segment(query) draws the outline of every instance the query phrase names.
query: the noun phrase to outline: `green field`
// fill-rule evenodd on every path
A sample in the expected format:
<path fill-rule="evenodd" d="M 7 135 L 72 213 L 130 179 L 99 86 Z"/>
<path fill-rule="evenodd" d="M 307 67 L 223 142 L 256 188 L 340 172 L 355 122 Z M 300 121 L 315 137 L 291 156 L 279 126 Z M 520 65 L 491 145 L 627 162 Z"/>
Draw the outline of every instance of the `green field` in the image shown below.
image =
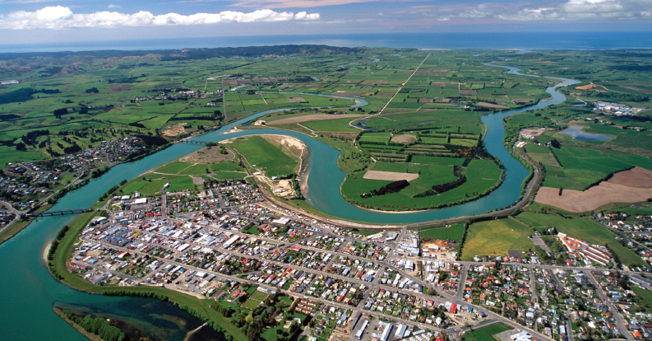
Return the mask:
<path fill-rule="evenodd" d="M 185 190 L 194 190 L 195 187 L 191 177 L 187 176 L 166 176 L 164 180 L 158 175 L 150 173 L 146 173 L 143 177 L 133 179 L 119 189 L 117 194 L 123 194 L 132 195 L 137 192 L 141 193 L 142 196 L 150 196 L 159 195 L 164 192 L 179 192 Z M 169 188 L 162 192 L 164 185 L 168 183 L 171 184 Z M 144 177 L 149 180 L 143 180 Z"/>
<path fill-rule="evenodd" d="M 331 132 L 344 132 L 357 133 L 359 130 L 349 125 L 350 119 L 345 118 L 343 119 L 333 119 L 329 120 L 313 121 L 301 123 L 304 126 L 316 132 L 324 133 Z"/>
<path fill-rule="evenodd" d="M 299 158 L 282 146 L 276 146 L 259 136 L 251 136 L 251 137 L 235 139 L 231 145 L 238 153 L 242 154 L 250 165 L 258 169 L 263 169 L 268 177 L 277 176 L 284 176 L 298 172 Z"/>
<path fill-rule="evenodd" d="M 650 290 L 643 289 L 637 286 L 633 286 L 631 287 L 637 297 L 641 297 L 640 298 L 644 304 L 645 308 L 646 306 L 645 312 L 648 313 L 652 312 L 652 291 Z"/>
<path fill-rule="evenodd" d="M 526 145 L 525 149 L 528 154 L 534 161 L 538 162 L 547 167 L 552 166 L 556 167 L 558 164 L 549 148 L 530 143 L 530 144 Z"/>
<path fill-rule="evenodd" d="M 259 291 L 255 291 L 253 295 L 246 301 L 241 305 L 241 307 L 249 310 L 252 310 L 259 306 L 261 302 L 265 300 L 269 295 L 263 292 Z"/>
<path fill-rule="evenodd" d="M 467 332 L 463 335 L 462 340 L 467 341 L 497 341 L 497 338 L 493 336 L 495 335 L 508 330 L 513 329 L 512 327 L 507 325 L 503 323 L 494 323 L 494 324 Z"/>
<path fill-rule="evenodd" d="M 530 228 L 512 219 L 503 219 L 497 220 L 485 221 L 471 224 L 468 229 L 464 245 L 463 244 L 461 259 L 465 261 L 473 260 L 474 256 L 507 256 L 509 250 L 517 250 L 526 251 L 535 249 L 534 245 L 529 238 L 533 233 Z"/>
<path fill-rule="evenodd" d="M 580 147 L 562 146 L 562 148 L 551 148 L 562 167 L 550 166 L 546 166 L 546 175 L 543 185 L 549 187 L 582 190 L 606 177 L 611 173 L 637 166 L 648 169 L 652 169 L 652 159 L 620 153 L 603 151 L 586 147 Z M 532 155 L 538 155 L 534 153 Z"/>
<path fill-rule="evenodd" d="M 642 259 L 632 251 L 623 246 L 615 240 L 616 235 L 604 227 L 587 217 L 568 219 L 562 217 L 554 214 L 541 214 L 529 212 L 524 212 L 515 217 L 516 219 L 538 230 L 545 229 L 550 226 L 555 227 L 558 231 L 583 240 L 593 244 L 606 245 L 610 248 L 624 265 L 637 265 L 646 266 Z"/>
<path fill-rule="evenodd" d="M 458 223 L 448 227 L 423 228 L 419 229 L 420 240 L 431 239 L 436 239 L 454 241 L 460 243 L 464 235 L 464 224 Z"/>
<path fill-rule="evenodd" d="M 380 163 L 377 169 L 374 165 L 373 170 L 391 170 L 402 172 L 407 168 L 410 173 L 420 171 L 419 178 L 411 182 L 409 186 L 398 192 L 365 198 L 361 198 L 362 193 L 371 193 L 372 189 L 377 189 L 392 182 L 390 181 L 362 179 L 365 172 L 354 173 L 346 178 L 341 188 L 342 195 L 349 201 L 359 206 L 387 210 L 409 210 L 439 207 L 450 205 L 469 200 L 490 190 L 499 183 L 501 176 L 501 170 L 494 162 L 487 160 L 472 160 L 463 171 L 468 179 L 460 186 L 440 194 L 429 191 L 433 185 L 441 184 L 457 179 L 453 174 L 452 165 L 446 166 L 441 164 L 429 166 L 394 163 Z M 450 158 L 454 162 L 459 162 L 458 159 Z"/>
<path fill-rule="evenodd" d="M 177 161 L 173 161 L 158 168 L 153 171 L 155 172 L 169 174 L 177 174 L 181 171 L 193 165 L 190 163 L 185 163 Z"/>

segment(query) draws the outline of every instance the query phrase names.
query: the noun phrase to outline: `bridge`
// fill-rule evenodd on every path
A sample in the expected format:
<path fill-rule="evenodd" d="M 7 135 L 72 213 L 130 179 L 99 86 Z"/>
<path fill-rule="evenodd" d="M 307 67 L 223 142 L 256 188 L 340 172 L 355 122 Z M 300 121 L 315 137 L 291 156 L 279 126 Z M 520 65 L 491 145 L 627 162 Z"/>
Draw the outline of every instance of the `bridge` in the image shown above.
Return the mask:
<path fill-rule="evenodd" d="M 26 216 L 37 217 L 60 216 L 84 213 L 94 211 L 94 209 L 87 208 L 85 209 L 75 209 L 71 210 L 55 211 L 50 211 L 39 213 L 26 214 L 28 215 Z"/>

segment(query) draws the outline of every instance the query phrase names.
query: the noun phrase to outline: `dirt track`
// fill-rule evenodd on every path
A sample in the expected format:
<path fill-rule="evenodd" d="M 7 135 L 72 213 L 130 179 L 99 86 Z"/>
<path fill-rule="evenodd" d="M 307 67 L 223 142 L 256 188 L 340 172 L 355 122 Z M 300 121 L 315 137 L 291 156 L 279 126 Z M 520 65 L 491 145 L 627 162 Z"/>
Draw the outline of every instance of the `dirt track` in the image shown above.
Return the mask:
<path fill-rule="evenodd" d="M 373 171 L 369 170 L 371 171 L 367 171 L 363 177 L 365 179 L 378 180 L 393 181 L 404 180 L 411 181 L 416 180 L 419 176 L 418 174 L 410 173 L 405 173 L 382 171 Z"/>
<path fill-rule="evenodd" d="M 275 125 L 290 124 L 307 122 L 314 121 L 330 120 L 334 119 L 347 118 L 355 118 L 364 116 L 366 115 L 346 114 L 341 115 L 323 114 L 315 114 L 313 115 L 308 115 L 295 117 L 291 117 L 273 121 L 267 122 L 266 121 L 266 125 Z"/>
<path fill-rule="evenodd" d="M 588 189 L 584 191 L 568 190 L 563 190 L 562 195 L 559 197 L 559 188 L 541 187 L 535 198 L 536 202 L 560 208 L 570 212 L 583 212 L 593 210 L 607 204 L 620 202 L 627 203 L 631 203 L 645 201 L 652 197 L 652 171 L 636 167 L 631 170 L 624 171 L 617 173 L 608 182 L 602 182 L 597 186 Z"/>

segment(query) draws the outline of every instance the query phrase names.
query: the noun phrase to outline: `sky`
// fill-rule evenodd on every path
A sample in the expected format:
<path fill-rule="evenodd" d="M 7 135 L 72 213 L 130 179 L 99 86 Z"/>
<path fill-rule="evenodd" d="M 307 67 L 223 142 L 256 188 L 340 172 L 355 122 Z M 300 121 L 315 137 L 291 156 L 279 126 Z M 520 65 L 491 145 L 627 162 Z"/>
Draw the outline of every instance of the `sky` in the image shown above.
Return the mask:
<path fill-rule="evenodd" d="M 54 43 L 59 42 L 175 38 L 269 35 L 435 32 L 588 31 L 652 31 L 652 0 L 563 0 L 559 1 L 469 0 L 265 0 L 65 0 L 0 0 L 0 44 Z"/>

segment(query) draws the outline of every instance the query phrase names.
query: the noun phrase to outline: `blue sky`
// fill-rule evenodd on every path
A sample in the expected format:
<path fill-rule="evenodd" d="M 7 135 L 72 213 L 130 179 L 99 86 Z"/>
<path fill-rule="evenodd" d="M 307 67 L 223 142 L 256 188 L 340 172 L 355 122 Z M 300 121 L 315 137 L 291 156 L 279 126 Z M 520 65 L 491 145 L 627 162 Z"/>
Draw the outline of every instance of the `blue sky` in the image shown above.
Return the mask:
<path fill-rule="evenodd" d="M 230 36 L 245 35 L 329 34 L 403 32 L 439 32 L 462 31 L 471 32 L 504 31 L 652 31 L 652 0 L 566 0 L 556 1 L 456 0 L 427 1 L 413 0 L 385 1 L 363 0 L 168 0 L 164 1 L 142 0 L 137 1 L 115 0 L 108 1 L 86 0 L 0 0 L 0 44 L 9 44 L 101 40 L 111 40 Z"/>

